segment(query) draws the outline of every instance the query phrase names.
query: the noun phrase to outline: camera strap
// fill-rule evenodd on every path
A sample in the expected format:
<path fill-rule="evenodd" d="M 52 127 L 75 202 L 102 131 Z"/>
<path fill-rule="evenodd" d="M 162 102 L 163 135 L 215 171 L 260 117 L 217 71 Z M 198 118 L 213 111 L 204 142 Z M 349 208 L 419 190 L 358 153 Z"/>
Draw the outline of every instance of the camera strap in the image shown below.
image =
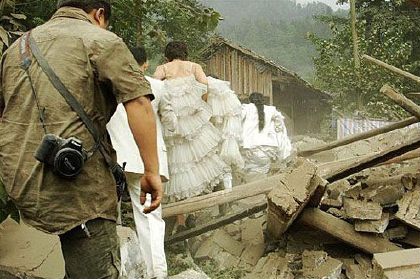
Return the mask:
<path fill-rule="evenodd" d="M 82 121 L 89 132 L 93 137 L 97 145 L 99 150 L 104 158 L 109 168 L 113 169 L 117 164 L 111 157 L 103 146 L 100 135 L 95 125 L 75 97 L 73 96 L 53 70 L 42 54 L 34 39 L 30 36 L 30 32 L 26 32 L 22 38 L 21 45 L 28 45 L 33 55 L 41 68 L 57 91 L 61 94 L 68 104 L 77 114 Z M 27 65 L 28 69 L 31 62 L 29 55 L 22 55 L 23 61 L 23 65 Z"/>

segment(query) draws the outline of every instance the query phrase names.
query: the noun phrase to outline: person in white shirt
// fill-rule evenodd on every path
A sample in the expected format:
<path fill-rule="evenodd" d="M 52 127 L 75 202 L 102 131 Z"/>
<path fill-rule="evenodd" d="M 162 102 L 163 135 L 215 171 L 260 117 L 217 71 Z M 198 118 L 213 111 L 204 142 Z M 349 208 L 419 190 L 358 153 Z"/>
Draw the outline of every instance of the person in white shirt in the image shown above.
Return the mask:
<path fill-rule="evenodd" d="M 132 203 L 135 223 L 140 246 L 141 257 L 145 260 L 147 278 L 167 278 L 167 266 L 164 248 L 165 224 L 162 218 L 162 211 L 161 207 L 151 213 L 147 214 L 143 213 L 144 208 L 147 207 L 151 197 L 147 195 L 145 204 L 141 206 L 140 199 L 140 179 L 145 170 L 136 144 L 130 129 L 126 113 L 124 107 L 120 105 L 111 119 L 107 126 L 108 131 L 110 135 L 113 147 L 116 151 L 117 155 L 117 159 L 120 164 L 126 163 L 125 169 L 127 176 L 128 188 Z M 169 181 L 169 175 L 166 151 L 166 147 L 163 139 L 162 132 L 161 123 L 157 113 L 162 91 L 163 82 L 146 76 L 146 78 L 149 82 L 155 98 L 152 102 L 153 109 L 156 117 L 158 148 L 159 164 L 160 174 L 163 182 Z M 145 72 L 148 66 L 146 53 L 144 47 L 139 47 L 131 50 L 142 71 Z"/>
<path fill-rule="evenodd" d="M 268 106 L 264 105 L 264 98 L 261 93 L 253 92 L 249 98 L 250 104 L 242 104 L 242 120 L 243 136 L 242 151 L 245 162 L 245 166 L 243 171 L 245 175 L 245 182 L 249 182 L 266 177 L 270 169 L 271 162 L 278 159 L 282 160 L 289 156 L 292 150 L 291 143 L 287 135 L 287 131 L 284 122 L 284 116 L 273 106 Z"/>

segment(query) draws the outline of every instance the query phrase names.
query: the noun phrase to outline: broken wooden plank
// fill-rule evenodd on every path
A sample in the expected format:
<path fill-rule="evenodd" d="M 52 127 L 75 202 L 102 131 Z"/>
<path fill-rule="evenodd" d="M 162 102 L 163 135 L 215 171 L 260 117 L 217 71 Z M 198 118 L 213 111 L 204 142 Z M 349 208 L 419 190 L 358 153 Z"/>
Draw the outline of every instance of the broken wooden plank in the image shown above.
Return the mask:
<path fill-rule="evenodd" d="M 250 216 L 262 211 L 267 208 L 267 204 L 264 200 L 264 202 L 258 205 L 251 208 L 246 209 L 239 212 L 230 214 L 223 217 L 211 221 L 207 223 L 185 231 L 183 231 L 174 235 L 170 236 L 165 239 L 165 244 L 168 245 L 188 239 L 219 228 Z"/>
<path fill-rule="evenodd" d="M 173 216 L 195 212 L 207 208 L 247 198 L 269 193 L 275 185 L 279 184 L 280 175 L 276 175 L 267 178 L 246 184 L 234 187 L 232 190 L 224 190 L 201 196 L 190 198 L 179 202 L 167 204 L 163 208 L 163 217 L 166 218 Z"/>
<path fill-rule="evenodd" d="M 395 73 L 410 79 L 418 83 L 420 83 L 420 77 L 419 77 L 408 72 L 391 65 L 388 64 L 382 61 L 372 57 L 368 55 L 363 55 L 362 58 L 370 62 L 389 70 Z"/>
<path fill-rule="evenodd" d="M 310 226 L 325 232 L 330 235 L 341 240 L 346 243 L 363 251 L 372 254 L 398 250 L 402 249 L 386 239 L 375 235 L 358 233 L 354 229 L 352 225 L 318 209 L 314 208 L 307 208 L 302 213 L 299 219 L 300 223 Z"/>
<path fill-rule="evenodd" d="M 374 278 L 383 279 L 398 279 L 402 278 L 407 279 L 416 279 L 420 278 L 420 248 L 414 249 L 409 249 L 397 251 L 390 251 L 392 252 L 374 254 L 373 261 L 373 270 Z"/>
<path fill-rule="evenodd" d="M 374 129 L 361 133 L 349 136 L 339 140 L 312 148 L 301 150 L 298 151 L 297 156 L 307 157 L 319 153 L 323 151 L 330 150 L 334 148 L 347 145 L 352 143 L 358 141 L 366 139 L 382 134 L 399 129 L 406 127 L 420 121 L 415 117 L 411 117 L 400 121 L 383 127 Z"/>

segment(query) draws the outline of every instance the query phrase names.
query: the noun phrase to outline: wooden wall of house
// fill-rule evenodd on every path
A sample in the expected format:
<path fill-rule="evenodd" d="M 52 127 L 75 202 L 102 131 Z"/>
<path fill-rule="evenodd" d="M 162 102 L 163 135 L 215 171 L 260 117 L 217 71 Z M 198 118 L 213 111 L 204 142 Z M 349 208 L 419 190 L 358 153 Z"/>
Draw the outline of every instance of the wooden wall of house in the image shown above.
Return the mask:
<path fill-rule="evenodd" d="M 245 98 L 253 92 L 259 92 L 269 99 L 271 105 L 273 100 L 272 73 L 270 68 L 258 67 L 257 68 L 258 62 L 236 50 L 226 46 L 227 47 L 222 48 L 217 52 L 207 61 L 206 69 L 207 75 L 214 75 L 221 79 L 230 81 L 233 90 L 238 94 L 241 99 Z"/>
<path fill-rule="evenodd" d="M 291 134 L 295 135 L 312 134 L 317 134 L 321 133 L 321 125 L 328 117 L 331 111 L 331 106 L 327 103 L 315 95 L 310 89 L 293 83 L 284 83 L 274 82 L 273 91 L 273 104 L 292 121 L 292 130 Z"/>

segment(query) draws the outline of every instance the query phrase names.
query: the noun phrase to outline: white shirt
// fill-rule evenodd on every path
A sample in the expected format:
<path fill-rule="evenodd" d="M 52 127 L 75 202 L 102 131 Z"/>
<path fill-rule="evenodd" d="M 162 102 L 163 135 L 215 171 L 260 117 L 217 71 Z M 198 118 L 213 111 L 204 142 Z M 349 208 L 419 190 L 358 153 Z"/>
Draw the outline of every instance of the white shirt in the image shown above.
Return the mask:
<path fill-rule="evenodd" d="M 112 144 L 117 154 L 117 161 L 121 166 L 125 161 L 126 165 L 125 171 L 134 173 L 143 174 L 144 172 L 144 166 L 137 146 L 128 123 L 127 115 L 123 104 L 118 104 L 116 111 L 107 125 L 107 129 L 110 135 Z M 151 86 L 152 92 L 156 98 L 152 102 L 153 109 L 156 117 L 157 135 L 157 142 L 160 174 L 166 181 L 169 179 L 169 175 L 166 148 L 162 133 L 162 125 L 157 114 L 158 107 L 163 93 L 164 82 L 162 81 L 148 77 L 146 77 Z"/>

